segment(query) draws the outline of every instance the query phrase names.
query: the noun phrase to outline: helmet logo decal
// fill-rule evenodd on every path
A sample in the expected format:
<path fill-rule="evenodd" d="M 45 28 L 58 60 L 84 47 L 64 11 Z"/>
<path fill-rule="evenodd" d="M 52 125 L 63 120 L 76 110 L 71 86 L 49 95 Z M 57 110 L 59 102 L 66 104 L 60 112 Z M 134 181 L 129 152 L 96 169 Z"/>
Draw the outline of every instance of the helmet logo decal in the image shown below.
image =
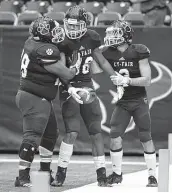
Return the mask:
<path fill-rule="evenodd" d="M 50 29 L 50 25 L 46 23 L 39 23 L 39 25 L 37 29 L 37 30 L 40 34 L 44 35 L 48 34 Z"/>

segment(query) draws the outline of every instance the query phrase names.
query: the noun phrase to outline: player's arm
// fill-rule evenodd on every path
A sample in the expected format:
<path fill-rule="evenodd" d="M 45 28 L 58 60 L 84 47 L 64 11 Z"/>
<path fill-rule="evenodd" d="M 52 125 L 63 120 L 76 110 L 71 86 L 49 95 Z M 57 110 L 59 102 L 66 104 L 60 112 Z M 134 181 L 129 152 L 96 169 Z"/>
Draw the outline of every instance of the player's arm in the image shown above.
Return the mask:
<path fill-rule="evenodd" d="M 41 46 L 36 50 L 37 61 L 39 62 L 40 66 L 41 65 L 49 72 L 53 74 L 57 75 L 57 77 L 67 79 L 65 80 L 69 80 L 71 79 L 75 76 L 77 69 L 75 69 L 75 65 L 77 64 L 74 64 L 72 69 L 68 69 L 66 66 L 66 59 L 64 53 L 60 52 L 58 48 L 54 45 L 50 44 L 45 44 Z"/>
<path fill-rule="evenodd" d="M 138 59 L 139 67 L 140 72 L 141 76 L 136 78 L 130 78 L 128 75 L 127 77 L 120 75 L 122 74 L 117 73 L 117 76 L 112 76 L 110 77 L 112 81 L 115 85 L 122 85 L 129 86 L 127 85 L 134 86 L 141 86 L 139 87 L 148 86 L 151 84 L 151 69 L 149 63 L 148 57 L 150 56 L 150 52 L 148 48 L 144 45 L 141 44 L 140 46 L 139 44 L 135 47 Z"/>
<path fill-rule="evenodd" d="M 135 78 L 130 78 L 129 83 L 129 85 L 134 86 L 150 86 L 151 82 L 151 69 L 149 63 L 148 58 L 146 58 L 139 61 L 139 66 L 141 77 Z"/>
<path fill-rule="evenodd" d="M 150 67 L 148 58 L 150 57 L 150 51 L 145 45 L 139 44 L 136 46 L 136 50 L 138 55 L 139 61 L 138 60 L 139 65 L 139 69 L 140 71 L 141 77 L 135 78 L 130 78 L 129 83 L 129 85 L 134 86 L 150 86 L 151 82 L 151 69 Z"/>
<path fill-rule="evenodd" d="M 104 46 L 100 46 L 100 47 L 95 49 L 93 54 L 94 58 L 100 66 L 103 71 L 107 73 L 110 77 L 110 78 L 117 75 L 117 74 L 113 69 L 111 65 L 105 58 L 102 53 L 105 49 L 108 49 Z M 113 100 L 117 101 L 122 98 L 123 94 L 124 94 L 124 90 L 123 86 L 117 86 L 117 98 Z"/>
<path fill-rule="evenodd" d="M 104 72 L 103 71 L 95 60 L 93 60 L 93 61 L 90 68 L 91 68 L 91 70 L 92 74 L 96 74 Z"/>
<path fill-rule="evenodd" d="M 101 46 L 101 39 L 100 35 L 96 32 L 94 31 L 91 36 L 92 40 L 93 42 L 94 40 L 94 49 L 92 54 L 93 58 L 95 61 L 91 66 L 91 70 L 93 74 L 99 73 L 103 71 L 102 70 L 104 71 L 110 76 L 115 74 L 115 72 L 109 63 L 104 57 L 102 53 L 106 48 L 103 46 Z"/>
<path fill-rule="evenodd" d="M 106 60 L 102 53 L 102 49 L 98 47 L 99 48 L 96 48 L 93 52 L 93 57 L 95 61 L 96 61 L 100 68 L 110 76 L 114 75 L 116 74 L 109 62 Z"/>
<path fill-rule="evenodd" d="M 75 75 L 77 75 L 79 71 L 82 61 L 82 56 L 81 58 L 80 53 L 76 52 L 74 52 L 73 57 L 73 58 L 70 62 L 70 68 L 67 68 L 68 70 L 71 69 L 70 70 L 75 72 Z M 62 83 L 68 85 L 69 85 L 69 79 L 66 79 L 65 76 L 64 77 L 60 77 Z M 65 66 L 66 64 L 66 57 L 63 56 L 65 60 Z M 66 66 L 64 67 L 66 68 Z"/>
<path fill-rule="evenodd" d="M 66 79 L 64 80 L 69 80 L 73 78 L 75 75 L 77 71 L 77 69 L 76 68 L 72 68 L 70 69 L 66 67 L 66 61 L 64 53 L 60 53 L 60 60 L 56 61 L 58 62 L 53 61 L 56 63 L 49 64 L 49 63 L 48 59 L 47 62 L 44 58 L 44 68 L 49 72 L 56 75 L 61 78 Z M 49 65 L 46 64 L 48 63 Z"/>
<path fill-rule="evenodd" d="M 69 81 L 70 80 L 75 76 L 78 70 L 78 68 L 74 66 L 70 69 L 65 66 L 66 65 L 65 60 L 65 55 L 61 53 L 61 59 L 57 62 L 53 64 L 44 66 L 45 69 L 51 73 L 52 73 L 58 76 L 61 80 L 61 82 L 66 84 L 68 93 L 75 99 L 78 103 L 83 104 L 83 102 L 78 94 L 79 90 L 80 91 L 86 90 L 81 88 L 76 88 L 71 85 Z M 88 92 L 87 90 L 86 92 Z"/>

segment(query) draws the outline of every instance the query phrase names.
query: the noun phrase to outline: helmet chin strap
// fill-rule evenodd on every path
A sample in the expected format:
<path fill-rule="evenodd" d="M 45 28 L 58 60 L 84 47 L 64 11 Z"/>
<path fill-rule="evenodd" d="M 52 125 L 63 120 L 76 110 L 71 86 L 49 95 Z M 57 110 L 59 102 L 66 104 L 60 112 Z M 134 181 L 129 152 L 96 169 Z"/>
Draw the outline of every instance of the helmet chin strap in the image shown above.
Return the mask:
<path fill-rule="evenodd" d="M 121 52 L 123 52 L 128 48 L 129 44 L 126 42 L 121 43 L 123 44 L 118 45 L 114 46 L 116 45 L 109 46 L 116 49 L 117 49 Z M 124 50 L 122 49 L 119 48 L 123 48 L 121 47 L 125 45 L 127 45 L 127 46 Z"/>
<path fill-rule="evenodd" d="M 112 45 L 109 47 L 116 48 L 119 46 Z"/>
<path fill-rule="evenodd" d="M 118 45 L 113 45 L 110 47 L 117 48 L 126 44 L 128 43 L 124 42 Z"/>

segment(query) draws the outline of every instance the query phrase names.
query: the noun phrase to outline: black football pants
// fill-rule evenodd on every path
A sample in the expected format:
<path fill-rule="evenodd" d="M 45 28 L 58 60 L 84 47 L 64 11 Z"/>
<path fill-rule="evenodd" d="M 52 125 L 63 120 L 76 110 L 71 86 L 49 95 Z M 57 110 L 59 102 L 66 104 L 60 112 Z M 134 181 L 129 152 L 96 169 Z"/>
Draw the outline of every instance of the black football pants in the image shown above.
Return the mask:
<path fill-rule="evenodd" d="M 151 125 L 150 112 L 148 102 L 146 97 L 141 97 L 141 98 L 129 100 L 120 100 L 116 105 L 111 117 L 110 126 L 111 124 L 111 130 L 110 134 L 111 138 L 123 137 L 124 134 L 130 121 L 131 117 L 133 117 L 133 119 L 138 129 L 140 141 L 142 142 L 146 142 L 152 139 L 151 136 Z"/>
<path fill-rule="evenodd" d="M 52 104 L 51 102 L 27 92 L 19 90 L 16 96 L 16 104 L 17 106 L 20 110 L 22 114 L 23 120 L 23 142 L 21 143 L 26 143 L 31 145 L 35 147 L 36 150 L 41 143 L 43 143 L 44 144 L 40 145 L 52 151 L 54 147 L 58 134 L 57 124 Z M 42 141 L 41 142 L 41 137 L 42 137 Z"/>

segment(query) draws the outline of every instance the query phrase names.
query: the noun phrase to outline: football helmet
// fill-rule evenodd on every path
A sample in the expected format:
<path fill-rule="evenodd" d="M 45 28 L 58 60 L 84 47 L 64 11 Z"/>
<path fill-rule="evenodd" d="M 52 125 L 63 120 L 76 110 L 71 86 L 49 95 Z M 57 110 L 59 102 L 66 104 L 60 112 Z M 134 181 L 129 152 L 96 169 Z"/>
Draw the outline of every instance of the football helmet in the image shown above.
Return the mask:
<path fill-rule="evenodd" d="M 38 18 L 32 22 L 29 28 L 29 32 L 31 36 L 37 39 L 45 42 L 54 43 L 59 43 L 63 41 L 65 37 L 65 33 L 63 28 L 61 27 L 60 26 L 58 22 L 54 20 L 49 18 L 50 17 L 40 17 Z"/>
<path fill-rule="evenodd" d="M 73 6 L 68 9 L 65 15 L 64 22 L 64 26 L 65 32 L 68 38 L 72 39 L 76 39 L 80 38 L 86 33 L 87 29 L 87 25 L 89 21 L 89 17 L 87 13 L 84 8 L 82 8 L 78 6 Z"/>
<path fill-rule="evenodd" d="M 131 44 L 133 35 L 133 30 L 129 23 L 123 20 L 116 20 L 111 26 L 107 27 L 105 34 L 106 33 L 104 40 L 104 44 L 107 46 L 113 46 L 117 47 L 125 43 L 130 44 Z"/>

